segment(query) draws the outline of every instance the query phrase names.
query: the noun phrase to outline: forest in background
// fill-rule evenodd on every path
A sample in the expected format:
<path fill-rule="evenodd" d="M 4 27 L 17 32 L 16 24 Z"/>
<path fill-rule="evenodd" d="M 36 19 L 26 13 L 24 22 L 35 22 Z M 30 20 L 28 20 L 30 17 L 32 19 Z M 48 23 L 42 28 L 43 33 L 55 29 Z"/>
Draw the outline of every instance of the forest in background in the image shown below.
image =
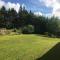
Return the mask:
<path fill-rule="evenodd" d="M 13 8 L 11 9 L 5 10 L 7 9 L 3 6 L 0 10 L 0 29 L 4 28 L 9 29 L 14 29 L 14 31 L 15 33 L 18 29 L 20 33 L 27 34 L 38 34 L 47 35 L 51 37 L 60 37 L 60 19 L 56 17 L 52 16 L 51 18 L 43 16 L 39 16 L 33 15 L 35 14 L 31 11 L 27 11 L 25 8 L 25 7 L 20 6 L 19 12 L 17 13 Z"/>

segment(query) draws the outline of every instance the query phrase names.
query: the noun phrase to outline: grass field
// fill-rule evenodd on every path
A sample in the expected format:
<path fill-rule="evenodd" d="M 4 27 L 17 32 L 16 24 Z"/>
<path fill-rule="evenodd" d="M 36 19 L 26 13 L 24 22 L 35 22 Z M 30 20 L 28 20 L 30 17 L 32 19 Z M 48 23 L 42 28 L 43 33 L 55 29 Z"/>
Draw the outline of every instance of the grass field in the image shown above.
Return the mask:
<path fill-rule="evenodd" d="M 42 56 L 53 47 L 59 42 L 60 42 L 60 39 L 56 38 L 52 38 L 44 37 L 37 35 L 9 35 L 11 36 L 5 35 L 7 36 L 0 36 L 0 60 L 34 60 Z"/>

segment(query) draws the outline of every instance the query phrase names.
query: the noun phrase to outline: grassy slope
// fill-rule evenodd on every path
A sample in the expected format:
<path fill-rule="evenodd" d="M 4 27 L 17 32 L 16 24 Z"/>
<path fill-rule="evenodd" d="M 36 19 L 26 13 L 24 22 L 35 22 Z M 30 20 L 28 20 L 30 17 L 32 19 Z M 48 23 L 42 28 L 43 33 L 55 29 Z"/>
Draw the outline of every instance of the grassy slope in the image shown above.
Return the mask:
<path fill-rule="evenodd" d="M 41 56 L 54 46 L 55 44 L 59 42 L 59 39 L 55 38 L 51 38 L 43 37 L 35 35 L 13 35 L 11 36 L 0 36 L 0 60 L 33 60 Z"/>

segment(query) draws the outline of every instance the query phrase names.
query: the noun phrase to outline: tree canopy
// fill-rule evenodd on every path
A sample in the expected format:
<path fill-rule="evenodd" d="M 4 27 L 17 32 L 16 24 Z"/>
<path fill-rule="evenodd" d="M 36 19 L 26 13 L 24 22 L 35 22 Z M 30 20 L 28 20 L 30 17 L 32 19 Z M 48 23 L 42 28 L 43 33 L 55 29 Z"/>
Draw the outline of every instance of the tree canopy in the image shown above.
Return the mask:
<path fill-rule="evenodd" d="M 32 11 L 29 12 L 25 9 L 25 7 L 20 6 L 19 12 L 18 13 L 12 8 L 12 9 L 8 9 L 7 11 L 4 6 L 0 9 L 0 28 L 6 28 L 6 29 L 15 29 L 16 28 L 16 29 L 20 29 L 21 28 L 21 29 L 25 29 L 21 31 L 24 31 L 26 34 L 27 32 L 30 33 L 30 32 L 35 34 L 45 34 L 47 32 L 54 35 L 60 35 L 60 19 L 58 19 L 57 17 L 54 17 L 54 16 L 50 18 L 47 17 L 44 17 L 44 16 L 36 16 L 36 15 L 34 15 L 34 13 Z M 28 31 L 26 32 L 26 31 Z M 33 32 L 32 32 L 33 31 Z"/>

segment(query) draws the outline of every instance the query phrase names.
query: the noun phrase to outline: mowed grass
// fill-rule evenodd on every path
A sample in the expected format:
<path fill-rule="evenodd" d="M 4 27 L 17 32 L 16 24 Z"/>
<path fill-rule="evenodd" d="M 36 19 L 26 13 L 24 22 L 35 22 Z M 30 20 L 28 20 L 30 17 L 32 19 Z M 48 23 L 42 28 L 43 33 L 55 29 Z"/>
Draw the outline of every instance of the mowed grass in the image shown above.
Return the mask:
<path fill-rule="evenodd" d="M 34 59 L 38 58 L 42 56 L 54 46 L 59 42 L 60 42 L 60 39 L 56 38 L 52 38 L 44 37 L 36 35 L 9 35 L 11 36 L 5 35 L 7 36 L 0 36 L 0 60 L 36 60 Z"/>

